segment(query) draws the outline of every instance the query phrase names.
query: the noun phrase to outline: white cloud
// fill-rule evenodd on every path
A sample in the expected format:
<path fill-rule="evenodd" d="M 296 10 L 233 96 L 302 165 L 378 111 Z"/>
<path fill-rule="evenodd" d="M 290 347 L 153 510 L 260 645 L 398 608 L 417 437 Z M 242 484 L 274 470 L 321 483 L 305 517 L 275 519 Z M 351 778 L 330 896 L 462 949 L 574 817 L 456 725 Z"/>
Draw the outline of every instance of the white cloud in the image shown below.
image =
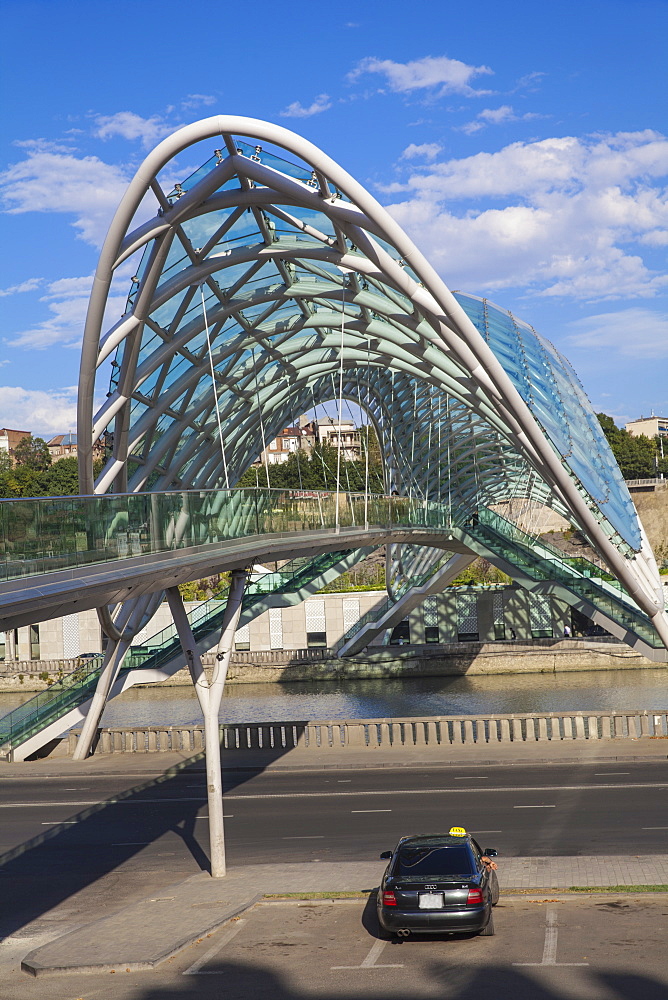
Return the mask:
<path fill-rule="evenodd" d="M 201 106 L 208 106 L 213 105 L 216 101 L 216 97 L 212 95 L 196 94 L 188 94 L 180 103 L 181 108 L 184 110 L 192 109 Z"/>
<path fill-rule="evenodd" d="M 668 357 L 668 316 L 645 308 L 634 307 L 612 312 L 594 315 L 573 322 L 568 326 L 574 332 L 567 337 L 567 342 L 576 347 L 591 350 L 614 351 L 621 355 L 637 359 L 664 358 Z"/>
<path fill-rule="evenodd" d="M 37 436 L 49 437 L 76 428 L 76 407 L 77 387 L 68 387 L 50 391 L 26 389 L 18 386 L 2 386 L 0 390 L 0 408 L 5 426 L 29 430 Z"/>
<path fill-rule="evenodd" d="M 99 115 L 95 117 L 95 127 L 94 135 L 98 138 L 105 140 L 118 136 L 130 140 L 140 139 L 145 146 L 152 145 L 167 134 L 174 130 L 175 126 L 159 116 L 144 118 L 134 112 L 122 111 L 108 116 Z"/>
<path fill-rule="evenodd" d="M 101 244 L 113 214 L 125 191 L 129 179 L 123 167 L 106 163 L 95 156 L 82 157 L 39 149 L 30 149 L 26 159 L 10 167 L 0 180 L 0 194 L 4 202 L 5 211 L 14 214 L 29 212 L 62 213 L 75 215 L 74 225 L 82 239 L 96 246 Z"/>
<path fill-rule="evenodd" d="M 428 160 L 433 160 L 442 150 L 442 146 L 436 143 L 431 143 L 417 144 L 411 143 L 401 154 L 400 159 L 414 159 L 418 158 Z"/>
<path fill-rule="evenodd" d="M 481 130 L 490 124 L 494 124 L 498 125 L 510 122 L 534 120 L 545 116 L 535 113 L 529 112 L 519 115 L 515 112 L 513 107 L 509 105 L 503 105 L 495 109 L 486 108 L 479 112 L 475 119 L 460 127 L 460 130 L 468 134 L 473 134 Z"/>
<path fill-rule="evenodd" d="M 279 114 L 284 117 L 306 118 L 321 113 L 329 109 L 333 105 L 328 94 L 320 94 L 315 99 L 308 107 L 304 107 L 298 102 L 292 102 Z"/>
<path fill-rule="evenodd" d="M 390 206 L 391 213 L 407 229 L 451 287 L 482 291 L 508 287 L 524 288 L 541 295 L 583 298 L 610 298 L 654 295 L 668 286 L 668 276 L 652 271 L 642 258 L 642 244 L 659 245 L 668 226 L 668 196 L 658 180 L 668 174 L 668 140 L 658 133 L 646 131 L 580 138 L 562 137 L 527 143 L 513 143 L 497 152 L 439 162 L 410 176 L 405 183 L 388 186 L 386 193 L 407 193 L 407 199 Z"/>
<path fill-rule="evenodd" d="M 428 56 L 420 59 L 404 63 L 370 57 L 364 58 L 349 75 L 349 79 L 353 81 L 365 74 L 379 74 L 384 77 L 387 85 L 392 91 L 400 93 L 409 93 L 422 89 L 437 89 L 439 95 L 450 93 L 459 93 L 472 96 L 488 93 L 490 91 L 475 91 L 470 86 L 470 82 L 475 76 L 493 74 L 492 70 L 486 66 L 471 66 L 460 61 L 443 56 L 437 57 Z"/>
<path fill-rule="evenodd" d="M 0 290 L 0 297 L 6 297 L 21 293 L 30 292 L 39 288 L 42 283 L 43 279 L 34 277 L 15 285 Z"/>
<path fill-rule="evenodd" d="M 45 349 L 57 346 L 68 348 L 78 348 L 81 342 L 92 281 L 92 276 L 71 278 L 62 278 L 48 284 L 40 301 L 48 304 L 49 315 L 46 319 L 23 330 L 13 333 L 7 339 L 8 346 L 31 349 Z M 107 315 L 115 317 L 123 313 L 126 299 L 119 295 L 112 295 L 108 301 Z"/>

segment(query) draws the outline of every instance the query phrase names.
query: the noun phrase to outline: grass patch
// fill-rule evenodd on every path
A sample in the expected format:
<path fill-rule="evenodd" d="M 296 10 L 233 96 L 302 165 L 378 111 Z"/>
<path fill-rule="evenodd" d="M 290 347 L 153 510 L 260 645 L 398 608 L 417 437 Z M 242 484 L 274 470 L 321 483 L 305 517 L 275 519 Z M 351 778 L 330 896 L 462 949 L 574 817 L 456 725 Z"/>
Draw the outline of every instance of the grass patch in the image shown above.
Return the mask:
<path fill-rule="evenodd" d="M 600 893 L 604 892 L 615 893 L 639 893 L 668 892 L 668 884 L 647 884 L 643 885 L 621 885 L 594 887 L 572 886 L 566 891 L 575 892 L 593 892 Z"/>
<path fill-rule="evenodd" d="M 364 890 L 360 891 L 325 892 L 266 894 L 263 895 L 262 899 L 302 899 L 306 900 L 317 899 L 354 899 L 358 898 L 363 899 L 376 890 Z"/>

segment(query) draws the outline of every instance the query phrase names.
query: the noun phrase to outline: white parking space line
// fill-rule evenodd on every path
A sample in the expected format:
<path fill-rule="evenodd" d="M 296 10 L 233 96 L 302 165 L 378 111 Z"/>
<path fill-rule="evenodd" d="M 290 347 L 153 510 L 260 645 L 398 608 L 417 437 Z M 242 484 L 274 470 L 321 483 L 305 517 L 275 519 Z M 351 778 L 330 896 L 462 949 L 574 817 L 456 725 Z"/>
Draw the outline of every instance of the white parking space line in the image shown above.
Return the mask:
<path fill-rule="evenodd" d="M 181 974 L 186 975 L 215 975 L 226 974 L 228 970 L 207 970 L 201 971 L 203 966 L 216 956 L 220 950 L 232 940 L 239 932 L 245 924 L 246 920 L 241 918 L 228 928 L 221 936 L 215 945 L 210 949 L 186 970 Z"/>
<path fill-rule="evenodd" d="M 283 837 L 280 839 L 287 840 L 307 840 L 324 839 L 324 835 L 313 835 L 309 836 L 291 836 Z"/>
<path fill-rule="evenodd" d="M 558 937 L 558 922 L 556 909 L 548 907 L 546 911 L 545 937 L 543 954 L 541 962 L 512 963 L 515 966 L 533 967 L 548 966 L 588 966 L 589 962 L 564 963 L 556 961 Z"/>
<path fill-rule="evenodd" d="M 391 809 L 367 809 L 365 810 L 351 810 L 351 814 L 368 813 L 388 813 L 392 811 Z"/>
<path fill-rule="evenodd" d="M 530 805 L 514 805 L 513 808 L 516 809 L 536 809 L 551 808 L 555 808 L 555 804 L 534 804 Z"/>
<path fill-rule="evenodd" d="M 376 968 L 380 969 L 393 968 L 403 968 L 404 964 L 376 964 L 378 959 L 383 951 L 388 942 L 383 940 L 376 940 L 365 958 L 360 965 L 352 966 L 337 966 L 329 967 L 333 970 L 362 969 Z"/>

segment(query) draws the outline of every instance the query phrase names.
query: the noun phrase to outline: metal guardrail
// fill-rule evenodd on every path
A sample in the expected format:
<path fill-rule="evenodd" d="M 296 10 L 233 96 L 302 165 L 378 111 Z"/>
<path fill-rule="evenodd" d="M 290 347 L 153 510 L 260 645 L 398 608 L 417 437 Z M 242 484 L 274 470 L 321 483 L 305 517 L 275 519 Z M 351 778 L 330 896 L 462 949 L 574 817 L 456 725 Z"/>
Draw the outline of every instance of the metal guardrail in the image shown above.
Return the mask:
<path fill-rule="evenodd" d="M 598 712 L 566 712 L 360 720 L 338 720 L 244 724 L 225 724 L 220 727 L 221 745 L 225 751 L 259 751 L 280 753 L 295 749 L 310 751 L 358 750 L 382 748 L 399 751 L 404 748 L 474 744 L 496 744 L 524 742 L 569 741 L 650 737 L 668 737 L 668 710 L 618 710 Z M 199 726 L 108 727 L 99 731 L 96 753 L 197 752 L 204 749 L 204 729 Z M 69 755 L 74 751 L 78 737 L 78 731 L 72 731 L 61 741 Z"/>
<path fill-rule="evenodd" d="M 662 478 L 651 478 L 647 479 L 625 480 L 628 489 L 639 488 L 654 488 L 656 489 L 668 486 L 668 479 Z"/>

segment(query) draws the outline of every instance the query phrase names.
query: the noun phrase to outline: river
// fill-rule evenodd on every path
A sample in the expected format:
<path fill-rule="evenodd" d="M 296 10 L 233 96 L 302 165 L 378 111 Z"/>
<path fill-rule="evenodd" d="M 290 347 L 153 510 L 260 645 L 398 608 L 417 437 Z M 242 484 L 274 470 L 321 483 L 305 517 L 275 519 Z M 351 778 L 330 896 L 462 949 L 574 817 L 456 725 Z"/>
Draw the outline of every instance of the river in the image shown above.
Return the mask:
<path fill-rule="evenodd" d="M 610 670 L 514 675 L 408 678 L 228 685 L 222 703 L 220 717 L 223 722 L 289 721 L 315 719 L 402 717 L 584 710 L 635 709 L 668 710 L 668 672 L 665 668 L 647 669 Z M 110 703 L 103 716 L 103 726 L 186 725 L 202 721 L 194 691 L 186 687 L 132 688 Z M 26 694 L 0 693 L 0 716 L 26 701 Z"/>

